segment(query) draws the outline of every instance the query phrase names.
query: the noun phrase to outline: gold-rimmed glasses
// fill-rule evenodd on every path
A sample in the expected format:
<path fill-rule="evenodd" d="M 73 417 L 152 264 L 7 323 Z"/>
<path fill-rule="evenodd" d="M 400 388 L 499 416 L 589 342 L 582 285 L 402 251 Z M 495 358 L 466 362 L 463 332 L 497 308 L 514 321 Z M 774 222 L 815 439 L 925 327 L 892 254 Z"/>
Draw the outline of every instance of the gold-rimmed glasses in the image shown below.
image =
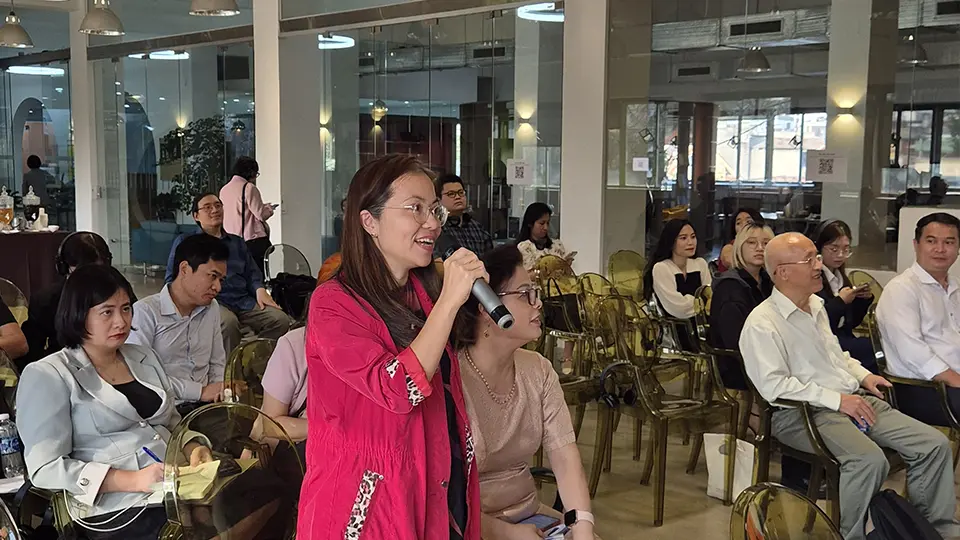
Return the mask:
<path fill-rule="evenodd" d="M 822 255 L 818 254 L 802 261 L 798 261 L 788 262 L 778 264 L 778 266 L 789 265 L 801 265 L 814 266 L 817 262 L 822 263 L 823 259 Z"/>
<path fill-rule="evenodd" d="M 385 206 L 384 209 L 396 209 L 409 210 L 414 216 L 418 223 L 424 225 L 432 215 L 437 220 L 442 227 L 445 224 L 449 216 L 447 209 L 438 203 L 432 206 L 428 206 L 423 203 L 418 202 L 400 206 Z"/>

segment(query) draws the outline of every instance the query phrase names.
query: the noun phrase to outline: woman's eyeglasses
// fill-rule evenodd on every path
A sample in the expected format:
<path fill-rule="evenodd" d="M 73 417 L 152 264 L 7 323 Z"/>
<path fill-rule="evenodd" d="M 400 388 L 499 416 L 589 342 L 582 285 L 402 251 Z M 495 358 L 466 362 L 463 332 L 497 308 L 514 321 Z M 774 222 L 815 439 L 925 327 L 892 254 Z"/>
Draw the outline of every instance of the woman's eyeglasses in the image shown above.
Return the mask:
<path fill-rule="evenodd" d="M 846 258 L 852 257 L 853 253 L 849 247 L 841 249 L 836 246 L 826 246 L 824 250 L 828 252 L 832 255 Z"/>
<path fill-rule="evenodd" d="M 408 205 L 393 207 L 387 206 L 383 208 L 410 210 L 414 216 L 418 223 L 422 225 L 426 223 L 432 215 L 438 221 L 441 226 L 445 224 L 448 218 L 449 214 L 446 208 L 439 203 L 434 206 L 429 207 L 422 203 L 413 203 Z"/>
<path fill-rule="evenodd" d="M 761 241 L 755 238 L 751 238 L 744 241 L 744 245 L 753 249 L 757 249 L 758 247 L 762 250 L 764 250 L 769 242 L 769 240 L 763 240 Z"/>
<path fill-rule="evenodd" d="M 510 295 L 514 295 L 525 296 L 528 303 L 532 306 L 536 306 L 537 302 L 539 298 L 540 289 L 535 287 L 527 289 L 514 291 L 506 291 L 498 294 L 499 297 L 502 297 Z"/>

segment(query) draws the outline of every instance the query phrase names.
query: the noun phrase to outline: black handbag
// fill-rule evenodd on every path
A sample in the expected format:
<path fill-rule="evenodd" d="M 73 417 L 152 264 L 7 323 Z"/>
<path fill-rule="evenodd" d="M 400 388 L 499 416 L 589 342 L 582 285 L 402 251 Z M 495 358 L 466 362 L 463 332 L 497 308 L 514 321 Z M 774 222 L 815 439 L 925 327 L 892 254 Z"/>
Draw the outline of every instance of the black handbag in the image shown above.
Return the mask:
<path fill-rule="evenodd" d="M 546 295 L 542 301 L 544 317 L 544 324 L 548 328 L 570 333 L 581 333 L 582 327 L 578 298 L 576 294 L 562 292 L 559 285 L 555 279 L 549 279 L 547 283 Z"/>

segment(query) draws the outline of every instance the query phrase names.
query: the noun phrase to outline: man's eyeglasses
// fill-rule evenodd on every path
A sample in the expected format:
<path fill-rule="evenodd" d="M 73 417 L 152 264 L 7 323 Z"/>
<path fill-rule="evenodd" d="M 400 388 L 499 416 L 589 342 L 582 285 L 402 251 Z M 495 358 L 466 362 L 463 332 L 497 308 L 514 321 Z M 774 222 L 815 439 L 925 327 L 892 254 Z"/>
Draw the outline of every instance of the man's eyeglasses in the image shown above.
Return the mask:
<path fill-rule="evenodd" d="M 461 190 L 443 192 L 443 195 L 450 198 L 461 198 L 465 196 L 465 192 L 462 188 Z"/>
<path fill-rule="evenodd" d="M 422 225 L 426 223 L 432 215 L 438 221 L 441 226 L 445 224 L 448 218 L 449 214 L 446 208 L 439 204 L 429 207 L 422 203 L 413 203 L 408 205 L 393 207 L 383 207 L 391 209 L 403 209 L 411 211 L 418 223 Z"/>
<path fill-rule="evenodd" d="M 498 294 L 499 297 L 502 297 L 512 295 L 516 295 L 525 296 L 528 303 L 532 306 L 536 305 L 539 297 L 540 289 L 535 287 L 527 289 L 514 291 L 506 291 Z"/>
<path fill-rule="evenodd" d="M 216 210 L 222 210 L 223 204 L 219 202 L 213 203 L 203 205 L 197 209 L 206 213 L 210 213 Z"/>
<path fill-rule="evenodd" d="M 777 266 L 790 265 L 801 265 L 814 266 L 817 262 L 822 263 L 823 259 L 822 255 L 818 254 L 815 256 L 802 261 L 797 261 L 791 262 L 781 263 Z"/>

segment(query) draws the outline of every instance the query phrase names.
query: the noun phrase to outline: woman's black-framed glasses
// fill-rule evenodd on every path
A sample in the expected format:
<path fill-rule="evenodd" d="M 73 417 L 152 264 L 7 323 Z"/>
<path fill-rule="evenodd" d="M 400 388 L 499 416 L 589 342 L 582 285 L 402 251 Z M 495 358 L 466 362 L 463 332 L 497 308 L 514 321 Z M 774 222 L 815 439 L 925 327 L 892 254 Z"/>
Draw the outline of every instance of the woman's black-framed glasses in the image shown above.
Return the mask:
<path fill-rule="evenodd" d="M 525 296 L 528 303 L 532 306 L 536 306 L 540 293 L 540 289 L 536 287 L 526 289 L 513 291 L 505 291 L 497 294 L 501 297 L 513 295 Z"/>

